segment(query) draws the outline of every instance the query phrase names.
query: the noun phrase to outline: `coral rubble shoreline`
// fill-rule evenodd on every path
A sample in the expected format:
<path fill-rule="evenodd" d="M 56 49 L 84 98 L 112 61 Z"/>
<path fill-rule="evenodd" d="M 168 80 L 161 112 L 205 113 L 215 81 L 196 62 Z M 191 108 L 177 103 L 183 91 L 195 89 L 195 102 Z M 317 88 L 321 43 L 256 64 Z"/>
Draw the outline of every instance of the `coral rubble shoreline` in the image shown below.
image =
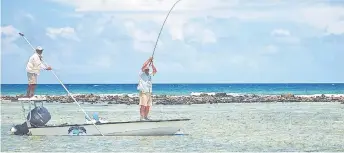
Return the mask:
<path fill-rule="evenodd" d="M 254 95 L 256 94 L 248 95 L 250 94 L 242 95 L 229 95 L 225 93 L 218 93 L 214 94 L 204 94 L 185 96 L 156 95 L 153 96 L 153 103 L 157 105 L 180 105 L 203 104 L 226 103 L 252 103 L 275 102 L 340 102 L 344 105 L 344 95 L 313 95 L 303 96 L 290 94 L 274 95 Z M 74 97 L 78 102 L 87 103 L 97 103 L 120 104 L 135 105 L 139 104 L 139 97 L 134 95 L 106 95 L 84 94 L 80 94 L 78 95 L 74 95 Z M 46 102 L 71 103 L 75 101 L 68 95 L 63 95 L 53 96 L 45 95 Z M 7 96 L 1 95 L 1 101 L 17 102 L 22 95 L 12 96 Z"/>

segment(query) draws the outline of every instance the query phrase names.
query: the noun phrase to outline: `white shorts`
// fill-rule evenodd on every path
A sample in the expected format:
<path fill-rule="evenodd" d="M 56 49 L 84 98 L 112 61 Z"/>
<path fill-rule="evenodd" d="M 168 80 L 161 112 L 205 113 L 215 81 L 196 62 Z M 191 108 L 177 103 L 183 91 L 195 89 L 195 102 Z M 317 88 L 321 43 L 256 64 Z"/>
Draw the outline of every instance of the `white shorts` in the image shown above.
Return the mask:
<path fill-rule="evenodd" d="M 37 84 L 37 74 L 33 73 L 31 73 L 27 72 L 28 82 L 28 84 Z"/>

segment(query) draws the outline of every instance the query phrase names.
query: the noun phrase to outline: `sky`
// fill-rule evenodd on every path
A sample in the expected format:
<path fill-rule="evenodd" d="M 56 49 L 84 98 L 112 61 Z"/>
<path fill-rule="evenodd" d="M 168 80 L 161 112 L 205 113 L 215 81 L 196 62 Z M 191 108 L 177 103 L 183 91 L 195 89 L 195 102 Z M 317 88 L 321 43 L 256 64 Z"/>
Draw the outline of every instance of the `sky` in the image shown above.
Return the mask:
<path fill-rule="evenodd" d="M 246 0 L 181 0 L 172 11 L 164 26 L 154 54 L 154 63 L 158 71 L 153 78 L 153 83 L 307 83 L 344 82 L 344 2 L 339 0 L 262 0 L 258 1 Z M 43 53 L 44 59 L 63 83 L 137 83 L 140 69 L 142 65 L 152 54 L 162 24 L 169 10 L 177 0 L 99 0 L 95 1 L 85 0 L 37 0 L 33 1 L 1 0 L 1 84 L 27 84 L 26 64 L 33 51 L 23 38 L 17 34 L 22 31 L 33 46 L 41 46 L 45 49 Z M 38 83 L 45 83 L 58 84 L 59 82 L 51 72 L 43 70 L 39 75 Z"/>

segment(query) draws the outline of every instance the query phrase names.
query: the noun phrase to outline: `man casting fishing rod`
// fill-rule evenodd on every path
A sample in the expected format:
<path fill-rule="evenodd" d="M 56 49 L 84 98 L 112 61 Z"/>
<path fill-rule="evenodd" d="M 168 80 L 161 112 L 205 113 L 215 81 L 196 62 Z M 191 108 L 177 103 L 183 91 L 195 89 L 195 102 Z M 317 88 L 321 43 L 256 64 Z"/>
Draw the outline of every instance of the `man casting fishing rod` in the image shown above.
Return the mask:
<path fill-rule="evenodd" d="M 151 105 L 152 107 L 152 85 L 151 78 L 152 74 L 154 75 L 157 71 L 153 63 L 153 59 L 156 47 L 157 47 L 158 41 L 161 34 L 163 28 L 168 17 L 172 10 L 178 2 L 182 1 L 181 0 L 177 0 L 169 11 L 162 25 L 159 33 L 154 47 L 152 56 L 144 63 L 141 69 L 139 77 L 139 83 L 137 88 L 140 92 L 139 95 L 140 103 L 139 101 L 140 109 L 140 113 L 141 117 L 140 120 L 149 120 L 148 117 L 147 118 L 149 111 Z M 149 66 L 152 65 L 153 73 L 149 73 Z"/>
<path fill-rule="evenodd" d="M 150 120 L 148 117 L 148 115 L 150 108 L 152 105 L 152 84 L 151 79 L 152 75 L 154 76 L 157 71 L 153 63 L 153 57 L 150 57 L 143 65 L 139 74 L 139 81 L 137 89 L 139 90 L 139 95 L 140 115 L 140 120 Z M 152 73 L 148 72 L 151 70 L 149 68 L 151 64 L 153 71 Z"/>
<path fill-rule="evenodd" d="M 28 85 L 26 97 L 29 98 L 33 97 L 34 95 L 35 90 L 37 82 L 37 78 L 39 74 L 41 69 L 50 70 L 52 70 L 53 69 L 49 66 L 44 65 L 42 62 L 42 56 L 43 48 L 39 46 L 34 50 L 36 51 L 29 59 L 26 68 L 28 80 Z"/>

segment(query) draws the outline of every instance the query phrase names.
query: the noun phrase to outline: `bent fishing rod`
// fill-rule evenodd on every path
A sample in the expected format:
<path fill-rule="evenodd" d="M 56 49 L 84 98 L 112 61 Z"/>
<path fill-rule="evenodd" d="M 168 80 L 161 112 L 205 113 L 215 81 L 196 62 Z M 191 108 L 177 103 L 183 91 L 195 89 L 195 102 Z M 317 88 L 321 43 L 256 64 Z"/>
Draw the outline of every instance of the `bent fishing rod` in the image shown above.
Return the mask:
<path fill-rule="evenodd" d="M 168 13 L 162 25 L 159 33 L 154 47 L 153 52 L 151 57 L 153 57 L 155 52 L 156 47 L 158 43 L 158 41 L 164 26 L 167 19 L 168 19 L 169 15 L 178 2 L 182 1 L 181 0 L 177 0 L 171 8 Z"/>
<path fill-rule="evenodd" d="M 77 101 L 72 95 L 62 82 L 58 77 L 52 69 L 51 71 L 56 78 L 67 92 L 71 97 L 74 101 L 84 113 L 89 119 L 91 119 L 89 115 L 86 112 L 80 105 Z M 23 33 L 19 33 L 19 35 L 25 39 L 27 43 L 31 46 L 34 51 L 35 49 L 24 35 Z M 95 127 L 99 132 L 102 136 L 104 136 L 97 126 L 96 125 L 96 124 L 92 122 Z M 47 65 L 43 59 L 42 57 L 41 60 L 45 66 L 46 65 Z"/>
<path fill-rule="evenodd" d="M 161 27 L 158 35 L 156 41 L 153 51 L 151 58 L 153 59 L 156 48 L 158 43 L 159 39 L 160 36 L 164 26 L 171 12 L 176 5 L 176 4 L 180 2 L 182 0 L 177 0 L 171 8 L 168 13 L 166 17 L 165 18 L 165 19 Z M 150 67 L 152 63 L 152 61 L 150 62 L 148 67 Z"/>

